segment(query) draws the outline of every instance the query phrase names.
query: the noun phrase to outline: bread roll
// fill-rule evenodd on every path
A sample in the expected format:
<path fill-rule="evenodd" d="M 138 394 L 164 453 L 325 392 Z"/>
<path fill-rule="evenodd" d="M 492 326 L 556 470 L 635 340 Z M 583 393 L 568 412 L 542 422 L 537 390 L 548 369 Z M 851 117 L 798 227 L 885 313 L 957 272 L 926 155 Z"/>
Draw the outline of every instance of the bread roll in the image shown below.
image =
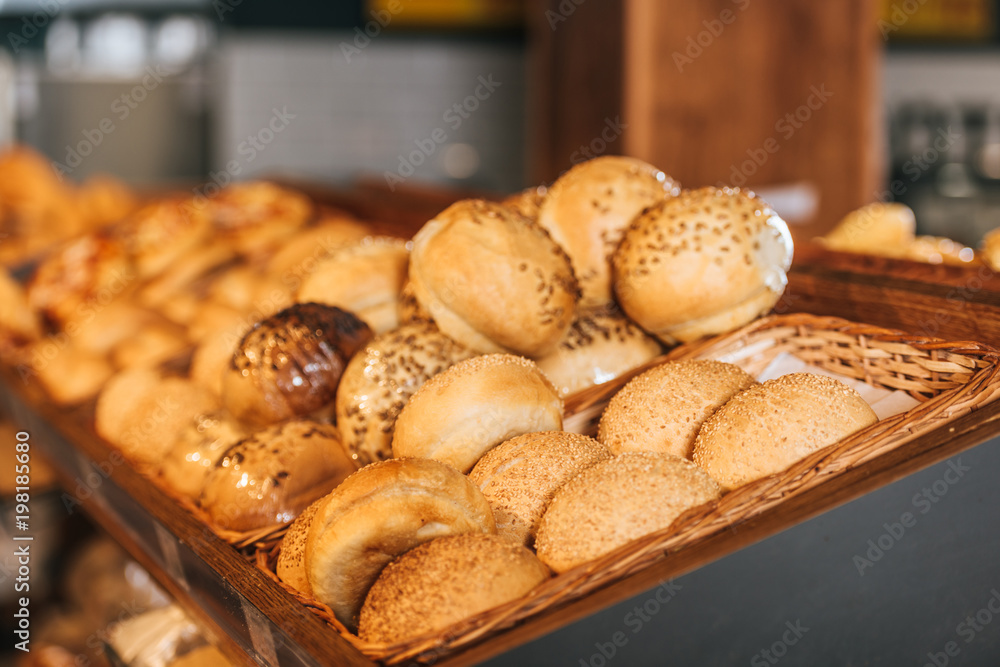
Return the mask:
<path fill-rule="evenodd" d="M 398 327 L 398 299 L 407 275 L 409 252 L 405 240 L 387 237 L 375 237 L 331 252 L 328 258 L 319 263 L 303 280 L 297 296 L 298 301 L 310 301 L 339 307 L 354 313 L 377 333 L 382 333 Z"/>
<path fill-rule="evenodd" d="M 55 405 L 66 406 L 80 404 L 97 395 L 105 384 L 115 373 L 115 369 L 104 355 L 81 349 L 70 342 L 64 347 L 54 339 L 44 338 L 30 345 L 26 353 L 26 359 L 17 365 L 16 370 L 20 378 L 26 382 L 30 378 L 36 378 Z"/>
<path fill-rule="evenodd" d="M 705 422 L 695 442 L 693 459 L 727 490 L 783 470 L 808 455 L 879 421 L 874 412 L 855 390 L 834 379 L 809 373 L 794 373 L 765 382 L 736 395 Z"/>
<path fill-rule="evenodd" d="M 367 642 L 391 643 L 442 630 L 457 622 L 521 597 L 549 578 L 550 572 L 528 549 L 507 542 L 493 535 L 468 534 L 440 538 L 416 547 L 388 565 L 370 590 L 360 613 L 359 636 Z"/>
<path fill-rule="evenodd" d="M 678 193 L 678 184 L 654 167 L 637 159 L 617 156 L 603 156 L 578 164 L 561 176 L 550 188 L 540 208 L 538 222 L 569 255 L 582 292 L 581 305 L 585 307 L 603 306 L 612 301 L 610 258 L 620 240 L 622 233 L 636 215 L 646 208 Z"/>
<path fill-rule="evenodd" d="M 435 461 L 420 459 L 394 459 L 370 464 L 350 477 L 327 497 L 318 510 L 308 533 L 305 559 L 307 575 L 315 598 L 331 607 L 337 618 L 349 628 L 355 628 L 364 597 L 384 567 L 395 558 L 421 543 L 443 536 L 466 533 L 496 533 L 495 522 L 489 504 L 478 489 L 467 478 L 450 467 Z"/>
<path fill-rule="evenodd" d="M 516 543 L 531 547 L 540 520 L 546 507 L 557 489 L 585 468 L 612 456 L 607 448 L 592 438 L 582 435 L 560 431 L 548 431 L 517 436 L 497 446 L 484 455 L 469 474 L 470 480 L 478 486 L 492 506 L 499 536 Z"/>
<path fill-rule="evenodd" d="M 666 529 L 685 511 L 720 497 L 720 486 L 700 468 L 688 460 L 666 454 L 647 452 L 627 452 L 588 467 L 558 490 L 546 510 L 539 525 L 535 546 L 539 558 L 554 571 L 561 573 L 602 556 L 647 534 Z"/>
<path fill-rule="evenodd" d="M 428 311 L 423 308 L 417 300 L 412 282 L 407 279 L 400 292 L 397 307 L 398 318 L 400 325 L 422 322 L 429 323 L 433 323 L 433 319 Z"/>
<path fill-rule="evenodd" d="M 350 357 L 371 338 L 371 330 L 354 315 L 336 308 L 313 303 L 300 303 L 260 322 L 243 337 L 226 372 L 223 382 L 223 400 L 226 408 L 239 419 L 252 424 L 263 425 L 310 414 L 332 402 L 341 375 Z"/>
<path fill-rule="evenodd" d="M 138 368 L 124 371 L 114 376 L 102 389 L 95 408 L 95 429 L 100 436 L 120 449 L 127 458 L 142 464 L 158 464 L 173 445 L 179 432 L 200 415 L 217 410 L 219 405 L 208 391 L 183 378 L 161 376 L 156 370 Z"/>
<path fill-rule="evenodd" d="M 609 381 L 651 360 L 660 354 L 661 346 L 657 340 L 649 336 L 636 325 L 618 312 L 607 309 L 593 309 L 580 312 L 560 344 L 550 353 L 536 360 L 537 364 L 556 387 L 562 397 L 589 387 Z"/>
<path fill-rule="evenodd" d="M 244 427 L 224 411 L 217 411 L 211 413 L 200 415 L 180 431 L 176 441 L 161 462 L 160 474 L 167 486 L 177 493 L 194 501 L 198 499 L 203 489 L 205 480 L 215 465 L 230 448 L 247 435 Z"/>
<path fill-rule="evenodd" d="M 746 190 L 708 187 L 683 193 L 649 208 L 636 218 L 625 233 L 613 259 L 616 295 L 627 315 L 645 329 L 668 343 L 691 341 L 703 336 L 722 333 L 746 324 L 772 307 L 783 293 L 792 256 L 792 241 L 786 225 L 768 205 Z"/>
<path fill-rule="evenodd" d="M 427 380 L 462 360 L 472 357 L 474 353 L 444 335 L 432 324 L 411 324 L 376 337 L 354 356 L 344 371 L 336 396 L 336 419 L 346 448 L 362 465 L 392 457 L 392 439 L 396 420 L 407 401 Z"/>
<path fill-rule="evenodd" d="M 42 334 L 41 324 L 37 315 L 32 309 L 29 304 L 27 295 L 22 287 L 10 276 L 6 270 L 0 267 L 0 340 L 7 338 L 13 341 L 24 342 L 38 339 Z"/>
<path fill-rule="evenodd" d="M 285 283 L 297 290 L 303 278 L 315 269 L 316 265 L 341 248 L 358 243 L 371 235 L 370 227 L 347 216 L 326 216 L 313 227 L 302 229 L 271 257 L 267 265 L 268 273 L 277 276 Z"/>
<path fill-rule="evenodd" d="M 501 203 L 505 206 L 514 210 L 521 215 L 531 221 L 537 221 L 541 207 L 548 192 L 547 186 L 536 186 L 527 188 L 504 199 Z"/>
<path fill-rule="evenodd" d="M 830 249 L 847 252 L 855 252 L 894 256 L 902 256 L 915 238 L 916 223 L 913 211 L 904 204 L 875 202 L 850 212 L 824 237 L 819 240 Z"/>
<path fill-rule="evenodd" d="M 690 458 L 696 437 L 703 422 L 738 392 L 756 384 L 755 379 L 735 365 L 711 360 L 695 360 L 660 364 L 634 378 L 612 397 L 601 418 L 597 438 L 615 454 L 630 451 L 650 451 Z"/>
<path fill-rule="evenodd" d="M 290 522 L 309 505 L 329 492 L 356 470 L 355 463 L 345 454 L 336 427 L 308 420 L 294 420 L 264 428 L 229 448 L 208 474 L 198 502 L 216 525 L 230 530 L 244 531 Z"/>
<path fill-rule="evenodd" d="M 478 353 L 511 352 L 531 357 L 544 355 L 558 344 L 571 324 L 577 303 L 578 289 L 568 257 L 544 230 L 504 206 L 480 200 L 463 200 L 452 205 L 425 225 L 414 238 L 409 270 L 417 300 L 430 314 L 443 332 Z"/>
<path fill-rule="evenodd" d="M 155 368 L 168 361 L 182 356 L 189 351 L 189 344 L 184 329 L 167 322 L 163 322 L 143 327 L 133 336 L 119 343 L 113 351 L 112 358 L 117 368 L 129 368 L 138 367 Z"/>
<path fill-rule="evenodd" d="M 232 184 L 213 194 L 209 192 L 192 200 L 191 205 L 194 211 L 204 211 L 210 217 L 217 238 L 225 245 L 236 248 L 241 254 L 254 256 L 275 250 L 298 229 L 310 221 L 314 215 L 314 207 L 309 198 L 298 192 L 284 188 L 269 182 L 258 181 Z"/>
<path fill-rule="evenodd" d="M 523 433 L 562 429 L 562 402 L 554 388 L 537 366 L 529 360 L 511 355 L 485 355 L 466 360 L 431 378 L 410 398 L 397 419 L 392 446 L 394 456 L 430 458 L 443 462 L 464 473 L 469 471 L 482 455 L 498 444 Z"/>
<path fill-rule="evenodd" d="M 292 523 L 281 540 L 281 546 L 276 565 L 276 573 L 281 580 L 305 596 L 312 596 L 312 591 L 305 568 L 305 554 L 307 537 L 313 520 L 324 501 L 324 496 L 310 504 Z"/>
<path fill-rule="evenodd" d="M 114 227 L 114 233 L 120 239 L 129 255 L 140 279 L 147 280 L 161 273 L 178 260 L 204 242 L 211 228 L 209 219 L 203 210 L 195 210 L 185 198 L 164 198 L 145 205 L 119 224 Z"/>

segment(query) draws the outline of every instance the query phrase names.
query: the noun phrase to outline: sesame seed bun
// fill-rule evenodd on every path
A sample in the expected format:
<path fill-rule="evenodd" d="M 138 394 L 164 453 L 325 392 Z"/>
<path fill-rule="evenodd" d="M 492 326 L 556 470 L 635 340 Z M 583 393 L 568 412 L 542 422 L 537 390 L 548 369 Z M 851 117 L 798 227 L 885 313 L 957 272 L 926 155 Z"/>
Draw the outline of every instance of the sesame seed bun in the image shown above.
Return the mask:
<path fill-rule="evenodd" d="M 331 607 L 338 619 L 350 628 L 356 627 L 358 614 L 365 596 L 383 568 L 395 558 L 418 545 L 439 537 L 470 532 L 496 534 L 495 523 L 491 508 L 479 489 L 463 475 L 446 465 L 426 459 L 393 459 L 369 465 L 349 477 L 324 500 L 310 526 L 306 545 L 305 566 L 314 597 Z"/>
<path fill-rule="evenodd" d="M 427 380 L 458 362 L 471 357 L 474 353 L 443 334 L 432 324 L 418 323 L 404 326 L 376 337 L 352 358 L 341 377 L 336 396 L 336 418 L 344 443 L 353 458 L 363 465 L 392 457 L 392 438 L 397 417 L 408 400 Z"/>
<path fill-rule="evenodd" d="M 631 223 L 612 259 L 617 298 L 627 315 L 645 329 L 669 343 L 692 341 L 703 336 L 722 333 L 746 324 L 773 307 L 783 292 L 792 256 L 792 241 L 786 224 L 767 204 L 748 191 L 707 187 L 682 193 L 648 208 Z"/>
<path fill-rule="evenodd" d="M 556 346 L 572 323 L 578 296 L 578 287 L 568 257 L 545 231 L 510 208 L 481 200 L 463 200 L 452 205 L 426 224 L 414 237 L 409 272 L 417 301 L 430 314 L 443 332 L 469 348 L 484 353 L 511 352 L 531 357 L 540 356 Z"/>
<path fill-rule="evenodd" d="M 615 454 L 630 451 L 652 451 L 690 458 L 695 439 L 703 422 L 733 396 L 756 383 L 755 379 L 735 365 L 711 360 L 694 360 L 661 364 L 634 378 L 613 396 L 600 420 L 597 438 Z"/>
<path fill-rule="evenodd" d="M 276 565 L 276 573 L 279 579 L 304 595 L 313 596 L 305 568 L 305 550 L 309 530 L 316 515 L 325 498 L 320 498 L 308 506 L 295 520 L 290 526 L 281 540 L 281 546 Z"/>
<path fill-rule="evenodd" d="M 562 397 L 589 387 L 609 381 L 649 361 L 659 355 L 662 350 L 659 342 L 618 312 L 606 309 L 594 309 L 580 312 L 560 344 L 550 353 L 535 361 L 556 387 Z"/>
<path fill-rule="evenodd" d="M 547 194 L 548 190 L 547 186 L 536 186 L 527 188 L 517 193 L 511 195 L 500 202 L 505 206 L 511 208 L 529 220 L 533 221 L 537 221 L 541 206 Z"/>
<path fill-rule="evenodd" d="M 521 435 L 504 442 L 485 454 L 469 474 L 469 479 L 482 490 L 493 509 L 499 535 L 513 542 L 529 546 L 533 543 L 537 526 L 548 504 L 556 490 L 582 470 L 611 456 L 607 448 L 592 438 L 582 435 L 559 431 L 550 431 Z"/>
<path fill-rule="evenodd" d="M 734 397 L 705 422 L 695 442 L 693 459 L 726 489 L 731 489 L 785 469 L 798 460 L 878 421 L 874 412 L 855 390 L 834 379 L 809 373 L 793 373 L 752 387 Z"/>
<path fill-rule="evenodd" d="M 643 209 L 680 192 L 677 183 L 651 165 L 633 158 L 614 156 L 603 156 L 576 165 L 560 177 L 549 190 L 539 209 L 538 221 L 567 252 L 581 286 L 583 306 L 602 306 L 612 301 L 610 258 L 627 226 Z"/>
<path fill-rule="evenodd" d="M 684 511 L 721 497 L 719 485 L 697 466 L 688 460 L 670 455 L 647 452 L 627 452 L 588 467 L 556 492 L 539 525 L 535 546 L 539 559 L 556 572 L 561 573 L 595 559 L 645 535 L 668 528 Z"/>
<path fill-rule="evenodd" d="M 443 462 L 464 473 L 470 470 L 483 454 L 503 442 L 522 433 L 562 429 L 562 402 L 551 383 L 532 361 L 512 355 L 484 355 L 465 360 L 428 380 L 405 405 L 396 422 L 392 445 L 394 456 L 430 458 Z"/>
<path fill-rule="evenodd" d="M 464 619 L 521 597 L 550 577 L 550 572 L 529 550 L 492 535 L 468 534 L 437 539 L 419 546 L 388 565 L 370 590 L 360 614 L 359 635 L 364 641 L 386 643 L 398 641 L 443 629 Z"/>

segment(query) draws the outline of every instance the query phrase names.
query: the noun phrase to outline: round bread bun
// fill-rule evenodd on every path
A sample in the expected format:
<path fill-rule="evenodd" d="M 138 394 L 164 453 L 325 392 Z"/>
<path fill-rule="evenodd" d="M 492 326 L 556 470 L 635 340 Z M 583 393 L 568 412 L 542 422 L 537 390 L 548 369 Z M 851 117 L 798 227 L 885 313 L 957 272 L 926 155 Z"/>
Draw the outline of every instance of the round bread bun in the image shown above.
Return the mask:
<path fill-rule="evenodd" d="M 627 452 L 590 466 L 557 490 L 539 524 L 535 546 L 539 558 L 558 574 L 602 556 L 645 535 L 667 528 L 686 510 L 720 498 L 720 486 L 693 462 L 672 455 L 647 452 Z"/>
<path fill-rule="evenodd" d="M 370 227 L 347 216 L 327 216 L 317 222 L 315 226 L 302 229 L 268 260 L 267 267 L 268 273 L 279 277 L 285 283 L 297 289 L 301 284 L 302 279 L 314 270 L 317 264 L 342 248 L 359 243 L 371 235 Z"/>
<path fill-rule="evenodd" d="M 263 425 L 313 413 L 333 401 L 341 375 L 348 361 L 372 336 L 370 328 L 352 314 L 334 307 L 313 303 L 301 303 L 292 306 L 258 323 L 242 339 L 223 378 L 223 403 L 235 417 L 250 424 Z"/>
<path fill-rule="evenodd" d="M 113 228 L 115 234 L 122 242 L 132 261 L 140 279 L 147 280 L 161 273 L 185 255 L 204 242 L 211 229 L 210 221 L 203 210 L 198 210 L 191 206 L 188 200 L 176 197 L 157 200 L 144 206 Z"/>
<path fill-rule="evenodd" d="M 696 437 L 704 421 L 737 393 L 757 384 L 752 377 L 736 365 L 710 360 L 693 360 L 664 363 L 646 371 L 633 379 L 613 396 L 600 420 L 597 438 L 615 454 L 631 451 L 650 451 L 690 458 Z"/>
<path fill-rule="evenodd" d="M 48 339 L 44 338 L 31 344 L 25 351 L 27 359 L 16 368 L 23 380 L 33 375 L 54 404 L 64 406 L 80 404 L 96 396 L 116 371 L 105 356 L 78 347 L 71 342 L 64 347 L 57 346 Z M 57 348 L 53 357 L 53 347 Z"/>
<path fill-rule="evenodd" d="M 492 506 L 499 536 L 516 543 L 531 547 L 537 527 L 546 507 L 557 489 L 585 468 L 610 457 L 611 453 L 605 446 L 588 436 L 560 431 L 548 431 L 517 436 L 497 446 L 484 455 L 469 474 L 470 480 L 480 488 Z"/>
<path fill-rule="evenodd" d="M 332 251 L 327 259 L 317 264 L 311 273 L 304 277 L 297 296 L 298 301 L 310 301 L 339 307 L 354 313 L 378 334 L 398 327 L 398 306 L 399 296 L 406 278 L 409 259 L 408 243 L 400 238 L 376 237 Z"/>
<path fill-rule="evenodd" d="M 764 202 L 746 190 L 707 187 L 683 193 L 647 209 L 632 222 L 613 257 L 615 288 L 619 302 L 628 316 L 645 329 L 668 343 L 688 342 L 704 336 L 726 332 L 745 324 L 772 308 L 783 292 L 793 252 L 792 240 L 785 222 Z"/>
<path fill-rule="evenodd" d="M 353 458 L 363 465 L 392 457 L 392 439 L 396 420 L 407 401 L 427 380 L 462 360 L 472 357 L 476 354 L 447 337 L 432 324 L 419 323 L 404 326 L 376 337 L 352 357 L 341 379 L 336 396 L 336 419 L 345 446 Z"/>
<path fill-rule="evenodd" d="M 95 431 L 104 439 L 121 450 L 128 459 L 141 464 L 158 464 L 172 447 L 179 432 L 200 415 L 219 409 L 216 400 L 209 392 L 188 380 L 175 377 L 162 377 L 156 370 L 138 368 L 121 372 L 110 379 L 100 391 L 95 409 Z"/>
<path fill-rule="evenodd" d="M 544 186 L 529 187 L 502 200 L 501 204 L 514 210 L 527 219 L 533 221 L 537 221 L 541 206 L 548 192 L 548 187 Z"/>
<path fill-rule="evenodd" d="M 512 544 L 494 535 L 467 534 L 440 538 L 416 547 L 388 565 L 369 591 L 360 613 L 359 636 L 368 642 L 391 643 L 442 630 L 464 619 L 522 597 L 551 576 L 549 570 L 527 548 Z"/>
<path fill-rule="evenodd" d="M 579 312 L 571 327 L 559 345 L 550 353 L 536 360 L 537 364 L 556 387 L 562 397 L 589 387 L 609 381 L 653 359 L 661 353 L 661 344 L 617 311 L 602 308 Z"/>
<path fill-rule="evenodd" d="M 6 269 L 0 266 L 0 339 L 9 338 L 19 343 L 35 340 L 41 337 L 42 332 L 41 323 L 38 317 L 29 304 L 28 297 L 21 285 L 10 276 Z"/>
<path fill-rule="evenodd" d="M 824 245 L 833 250 L 894 256 L 902 256 L 915 239 L 916 225 L 914 212 L 906 204 L 874 202 L 848 213 L 832 230 L 818 240 Z"/>
<path fill-rule="evenodd" d="M 161 462 L 160 474 L 164 482 L 176 493 L 193 500 L 197 500 L 201 493 L 207 476 L 229 448 L 247 435 L 244 426 L 222 410 L 206 414 L 200 415 L 180 431 L 178 438 Z"/>
<path fill-rule="evenodd" d="M 732 489 L 785 469 L 811 453 L 830 445 L 878 421 L 874 412 L 855 390 L 835 379 L 810 373 L 794 373 L 770 380 L 738 394 L 707 419 L 697 437 L 694 447 L 693 460 L 702 467 L 727 490 Z"/>
<path fill-rule="evenodd" d="M 328 493 L 357 469 L 355 464 L 344 452 L 337 430 L 332 425 L 301 419 L 266 427 L 230 447 L 211 470 L 205 480 L 199 503 L 216 525 L 229 530 L 247 531 L 292 521 L 310 504 Z"/>
<path fill-rule="evenodd" d="M 637 214 L 646 208 L 680 192 L 677 183 L 651 165 L 637 159 L 617 156 L 603 156 L 578 164 L 565 173 L 551 186 L 539 210 L 538 222 L 569 255 L 582 292 L 581 306 L 587 307 L 602 306 L 612 301 L 610 258 L 621 238 L 622 233 Z"/>
<path fill-rule="evenodd" d="M 507 207 L 482 200 L 464 200 L 453 204 L 425 225 L 414 238 L 409 270 L 417 300 L 444 333 L 473 350 L 484 353 L 511 352 L 531 357 L 541 356 L 555 347 L 571 324 L 577 303 L 578 289 L 568 257 L 544 230 Z"/>
<path fill-rule="evenodd" d="M 512 355 L 485 355 L 462 361 L 427 381 L 409 400 L 397 419 L 392 444 L 394 456 L 436 459 L 466 474 L 484 454 L 498 444 L 523 433 L 562 429 L 562 402 L 551 383 L 532 361 Z"/>
<path fill-rule="evenodd" d="M 313 218 L 315 212 L 311 200 L 304 194 L 264 181 L 238 183 L 228 186 L 211 196 L 199 195 L 191 200 L 189 207 L 196 211 L 204 211 L 209 217 L 214 227 L 216 237 L 225 245 L 236 248 L 241 254 L 256 255 L 273 251 Z"/>
<path fill-rule="evenodd" d="M 427 459 L 392 459 L 371 464 L 352 475 L 325 498 L 309 528 L 305 554 L 306 572 L 315 598 L 331 607 L 337 618 L 349 628 L 355 628 L 364 597 L 384 567 L 395 558 L 418 545 L 438 537 L 467 533 L 496 533 L 495 521 L 489 504 L 475 485 L 451 467 Z"/>
<path fill-rule="evenodd" d="M 311 597 L 312 593 L 305 567 L 305 554 L 307 538 L 312 522 L 326 498 L 322 497 L 311 504 L 294 520 L 281 540 L 281 546 L 276 564 L 276 573 L 281 580 L 303 595 Z"/>

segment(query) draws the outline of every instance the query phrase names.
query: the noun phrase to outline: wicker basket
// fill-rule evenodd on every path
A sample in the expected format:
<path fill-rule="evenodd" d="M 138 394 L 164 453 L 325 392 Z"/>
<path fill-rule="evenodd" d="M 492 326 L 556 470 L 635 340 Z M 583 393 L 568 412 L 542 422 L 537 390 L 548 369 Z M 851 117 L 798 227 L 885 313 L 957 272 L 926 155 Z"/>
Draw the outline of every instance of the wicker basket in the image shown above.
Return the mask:
<path fill-rule="evenodd" d="M 960 417 L 995 399 L 1000 393 L 1000 353 L 988 346 L 972 342 L 947 342 L 832 318 L 796 314 L 766 317 L 730 334 L 683 346 L 646 366 L 668 359 L 714 358 L 734 363 L 756 376 L 779 354 L 787 352 L 808 363 L 883 388 L 905 391 L 921 403 L 913 409 L 883 420 L 794 464 L 791 468 L 728 493 L 722 499 L 687 512 L 668 529 L 647 536 L 601 558 L 550 579 L 523 598 L 468 619 L 441 632 L 393 644 L 370 644 L 349 633 L 324 605 L 290 591 L 369 657 L 390 666 L 405 661 L 432 662 L 450 652 L 465 648 L 541 612 L 567 603 L 646 568 L 671 554 L 757 516 L 787 498 L 810 491 L 827 480 L 901 446 L 916 437 Z M 567 412 L 575 416 L 579 430 L 589 431 L 612 395 L 642 368 L 626 376 L 575 395 L 567 401 Z M 279 545 L 257 551 L 257 564 L 275 578 L 274 567 Z"/>

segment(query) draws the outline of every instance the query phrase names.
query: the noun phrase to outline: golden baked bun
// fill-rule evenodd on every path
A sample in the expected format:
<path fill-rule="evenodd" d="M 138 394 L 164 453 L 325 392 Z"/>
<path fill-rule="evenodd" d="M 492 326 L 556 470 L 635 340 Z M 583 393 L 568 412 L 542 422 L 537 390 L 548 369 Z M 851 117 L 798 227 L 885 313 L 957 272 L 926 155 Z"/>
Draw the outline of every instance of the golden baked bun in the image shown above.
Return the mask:
<path fill-rule="evenodd" d="M 533 221 L 537 221 L 542 204 L 548 192 L 547 186 L 536 186 L 527 188 L 504 199 L 501 204 L 514 210 L 527 219 Z"/>
<path fill-rule="evenodd" d="M 410 260 L 409 273 L 417 300 L 444 333 L 469 348 L 483 353 L 511 352 L 531 357 L 544 355 L 558 344 L 571 324 L 577 303 L 578 288 L 568 257 L 543 229 L 502 205 L 480 200 L 462 200 L 450 206 L 425 225 L 414 238 Z"/>
<path fill-rule="evenodd" d="M 263 425 L 310 414 L 332 402 L 342 373 L 350 357 L 371 338 L 371 330 L 354 315 L 336 308 L 313 303 L 301 303 L 286 309 L 258 323 L 241 340 L 223 379 L 223 401 L 226 408 L 238 419 L 252 424 Z"/>
<path fill-rule="evenodd" d="M 834 379 L 809 373 L 794 373 L 770 380 L 738 394 L 707 419 L 697 437 L 692 458 L 727 490 L 732 489 L 785 469 L 811 453 L 830 445 L 878 421 L 874 412 L 855 390 Z"/>
<path fill-rule="evenodd" d="M 359 636 L 365 641 L 381 643 L 397 642 L 442 630 L 462 620 L 522 597 L 551 576 L 549 570 L 527 549 L 492 535 L 468 534 L 440 538 L 416 547 L 388 565 L 370 590 L 360 613 Z"/>
<path fill-rule="evenodd" d="M 625 233 L 613 259 L 616 295 L 627 315 L 646 330 L 668 343 L 688 342 L 703 336 L 722 333 L 746 324 L 773 307 L 783 292 L 792 258 L 792 240 L 785 222 L 765 203 L 746 190 L 708 187 L 683 193 L 651 207 L 637 217 Z"/>
<path fill-rule="evenodd" d="M 186 379 L 174 377 L 162 377 L 157 370 L 138 368 L 120 372 L 105 384 L 98 397 L 95 412 L 95 427 L 97 434 L 121 450 L 128 459 L 143 464 L 158 464 L 172 447 L 179 432 L 200 415 L 217 410 L 218 406 L 213 396 L 207 391 Z"/>
<path fill-rule="evenodd" d="M 82 349 L 71 340 L 64 345 L 55 338 L 42 338 L 29 346 L 25 351 L 25 356 L 15 369 L 21 379 L 25 381 L 33 377 L 44 389 L 51 401 L 57 405 L 65 406 L 80 404 L 96 396 L 105 384 L 114 375 L 115 370 L 105 355 Z"/>
<path fill-rule="evenodd" d="M 94 229 L 121 221 L 134 211 L 138 204 L 135 194 L 120 180 L 105 174 L 96 174 L 86 179 L 77 189 L 75 201 L 89 228 Z"/>
<path fill-rule="evenodd" d="M 319 220 L 315 226 L 301 230 L 278 250 L 267 262 L 267 272 L 276 276 L 296 291 L 301 284 L 302 279 L 314 270 L 317 264 L 327 259 L 333 253 L 341 248 L 359 243 L 371 235 L 371 230 L 367 225 L 344 215 L 326 215 Z"/>
<path fill-rule="evenodd" d="M 155 368 L 168 361 L 184 356 L 189 350 L 190 342 L 187 338 L 185 329 L 164 321 L 140 328 L 133 337 L 132 336 L 118 343 L 112 352 L 112 359 L 116 367 L 121 369 L 138 367 Z"/>
<path fill-rule="evenodd" d="M 375 237 L 331 252 L 328 258 L 317 264 L 311 273 L 304 277 L 296 300 L 321 303 L 353 312 L 378 334 L 398 327 L 398 299 L 407 275 L 409 252 L 405 240 L 388 237 Z"/>
<path fill-rule="evenodd" d="M 275 571 L 281 581 L 287 584 L 300 593 L 306 596 L 312 596 L 312 591 L 305 568 L 305 554 L 307 538 L 312 522 L 321 506 L 325 501 L 325 496 L 311 503 L 292 523 L 281 540 L 281 545 Z"/>
<path fill-rule="evenodd" d="M 160 464 L 160 474 L 165 484 L 176 493 L 192 500 L 197 500 L 203 489 L 205 480 L 215 465 L 230 448 L 247 435 L 245 427 L 223 411 L 217 411 L 198 416 L 180 431 L 175 442 L 164 457 Z"/>
<path fill-rule="evenodd" d="M 548 431 L 517 436 L 497 446 L 484 455 L 469 474 L 469 479 L 480 488 L 493 509 L 498 535 L 515 543 L 531 546 L 541 517 L 556 490 L 584 469 L 611 456 L 608 448 L 592 438 L 578 434 L 559 431 Z"/>
<path fill-rule="evenodd" d="M 538 222 L 569 255 L 582 292 L 581 306 L 603 306 L 613 300 L 610 259 L 624 232 L 635 216 L 648 207 L 679 193 L 678 184 L 656 168 L 638 159 L 618 156 L 603 156 L 578 164 L 562 175 L 549 189 L 538 214 Z"/>
<path fill-rule="evenodd" d="M 690 458 L 696 437 L 704 421 L 736 394 L 756 384 L 753 378 L 736 365 L 710 360 L 694 360 L 662 363 L 634 378 L 612 397 L 600 420 L 597 438 L 615 454 L 631 451 L 650 451 Z"/>
<path fill-rule="evenodd" d="M 290 522 L 309 505 L 329 492 L 356 470 L 356 466 L 344 451 L 336 427 L 302 418 L 267 427 L 231 446 L 211 470 L 205 480 L 199 503 L 216 525 L 226 529 L 244 531 Z"/>
<path fill-rule="evenodd" d="M 22 343 L 38 339 L 42 334 L 41 324 L 37 315 L 30 306 L 27 295 L 21 285 L 13 279 L 7 271 L 0 266 L 0 341 L 5 339 Z"/>
<path fill-rule="evenodd" d="M 423 308 L 417 300 L 414 288 L 411 281 L 407 279 L 400 292 L 397 307 L 398 320 L 400 325 L 411 324 L 420 322 L 429 323 L 433 323 L 433 319 L 428 311 Z"/>
<path fill-rule="evenodd" d="M 217 237 L 221 243 L 237 249 L 241 254 L 254 255 L 275 250 L 298 230 L 312 219 L 315 213 L 312 202 L 304 195 L 269 182 L 258 181 L 232 184 L 211 196 L 197 196 L 190 202 L 193 210 L 206 213 L 212 222 Z"/>
<path fill-rule="evenodd" d="M 651 360 L 661 353 L 661 344 L 620 313 L 604 308 L 580 311 L 564 338 L 552 352 L 536 360 L 537 364 L 556 387 L 562 397 L 589 387 L 609 381 Z"/>
<path fill-rule="evenodd" d="M 88 320 L 93 311 L 99 311 L 134 286 L 136 275 L 128 256 L 120 242 L 102 233 L 84 236 L 63 245 L 40 262 L 28 283 L 28 298 L 32 308 L 61 324 Z"/>
<path fill-rule="evenodd" d="M 459 362 L 476 354 L 447 337 L 432 324 L 418 323 L 404 326 L 376 337 L 355 354 L 344 371 L 336 396 L 336 419 L 345 446 L 353 458 L 363 465 L 392 457 L 392 439 L 396 420 L 407 401 L 427 380 Z"/>
<path fill-rule="evenodd" d="M 539 559 L 556 572 L 561 573 L 600 557 L 650 533 L 666 529 L 686 510 L 720 498 L 720 486 L 700 468 L 688 460 L 666 454 L 647 452 L 628 452 L 590 466 L 557 490 L 539 524 L 535 546 Z"/>
<path fill-rule="evenodd" d="M 464 533 L 496 533 L 495 522 L 490 506 L 477 487 L 453 468 L 435 461 L 423 459 L 392 459 L 368 465 L 349 477 L 324 500 L 312 522 L 307 539 L 305 560 L 307 576 L 315 598 L 331 607 L 337 618 L 349 628 L 355 628 L 364 597 L 384 567 L 395 558 L 416 546 L 435 538 Z"/>
<path fill-rule="evenodd" d="M 210 221 L 204 211 L 192 208 L 187 199 L 167 198 L 145 205 L 114 228 L 114 233 L 120 240 L 131 258 L 139 278 L 145 280 L 161 273 L 180 259 L 205 242 L 211 229 Z"/>
<path fill-rule="evenodd" d="M 904 204 L 875 202 L 848 213 L 832 230 L 819 240 L 826 246 L 832 250 L 892 256 L 902 256 L 915 238 L 916 223 L 913 211 Z"/>
<path fill-rule="evenodd" d="M 431 378 L 406 403 L 396 422 L 392 445 L 395 457 L 420 457 L 441 461 L 464 473 L 470 471 L 483 454 L 499 444 L 519 434 L 562 429 L 562 402 L 551 383 L 532 361 L 512 355 L 484 355 L 465 360 Z"/>
<path fill-rule="evenodd" d="M 933 264 L 942 264 L 954 266 L 980 266 L 982 262 L 973 249 L 946 237 L 926 236 L 917 236 L 908 247 L 904 249 L 903 257 L 910 260 Z"/>

